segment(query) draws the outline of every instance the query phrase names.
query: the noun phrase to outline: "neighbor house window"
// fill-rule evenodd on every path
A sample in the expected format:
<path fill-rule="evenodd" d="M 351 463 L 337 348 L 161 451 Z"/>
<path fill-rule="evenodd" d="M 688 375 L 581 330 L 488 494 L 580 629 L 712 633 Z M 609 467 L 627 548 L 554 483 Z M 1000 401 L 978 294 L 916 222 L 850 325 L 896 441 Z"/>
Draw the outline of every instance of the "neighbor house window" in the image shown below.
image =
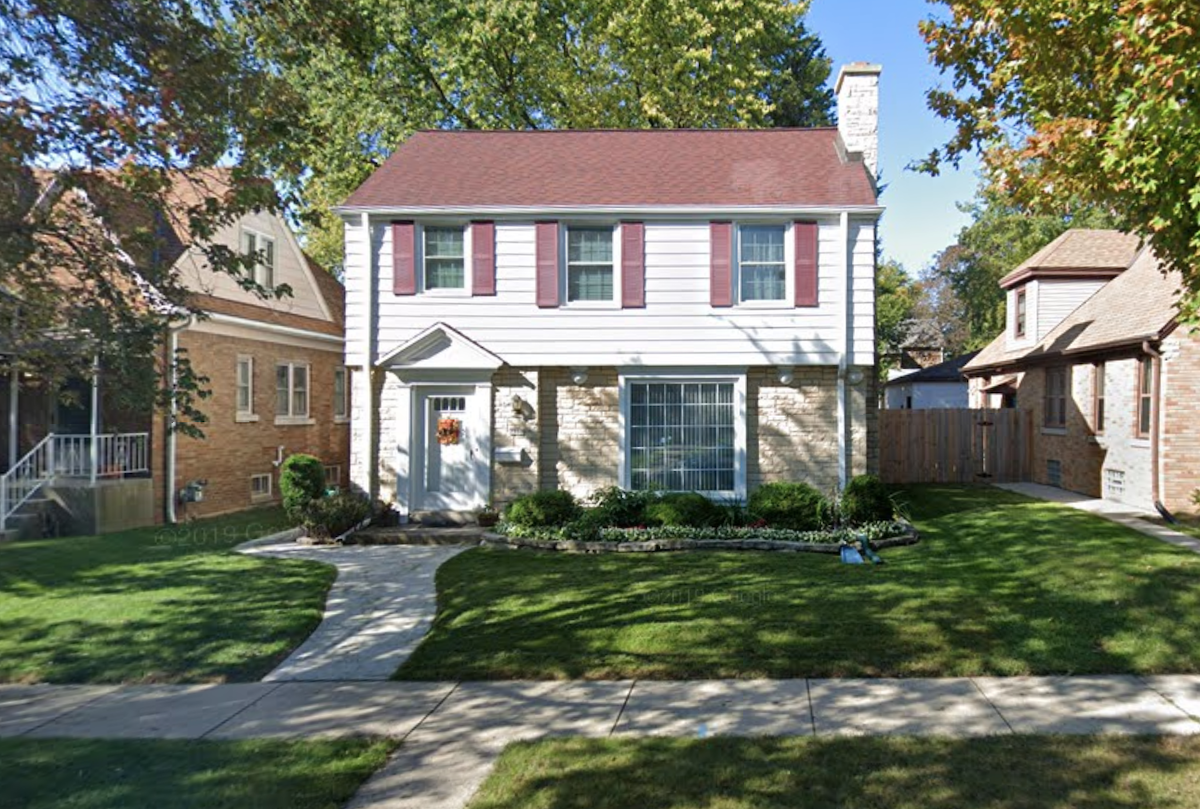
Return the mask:
<path fill-rule="evenodd" d="M 327 465 L 323 467 L 325 483 L 328 486 L 340 486 L 341 480 L 341 465 Z"/>
<path fill-rule="evenodd" d="M 276 416 L 280 418 L 307 418 L 309 414 L 309 368 L 307 364 L 295 363 L 284 363 L 277 365 L 277 395 Z"/>
<path fill-rule="evenodd" d="M 425 290 L 451 289 L 456 290 L 465 289 L 464 229 L 460 227 L 423 227 L 424 285 Z"/>
<path fill-rule="evenodd" d="M 242 230 L 242 243 L 244 255 L 257 255 L 257 261 L 252 271 L 252 280 L 261 286 L 267 288 L 274 288 L 275 258 L 275 239 L 251 230 Z"/>
<path fill-rule="evenodd" d="M 609 302 L 614 300 L 613 228 L 609 227 L 570 227 L 567 232 L 567 250 L 566 273 L 567 301 Z"/>
<path fill-rule="evenodd" d="M 253 358 L 248 356 L 241 356 L 237 358 L 236 373 L 236 415 L 242 417 L 252 416 L 254 412 L 253 391 Z"/>
<path fill-rule="evenodd" d="M 1026 336 L 1027 322 L 1027 290 L 1023 287 L 1016 291 L 1015 296 L 1015 337 L 1022 338 Z"/>
<path fill-rule="evenodd" d="M 630 382 L 629 387 L 629 414 L 627 444 L 630 485 L 635 490 L 654 489 L 672 491 L 730 492 L 736 489 L 736 445 L 737 441 L 735 391 L 734 382 Z"/>
<path fill-rule="evenodd" d="M 347 384 L 348 374 L 348 370 L 344 367 L 337 367 L 334 371 L 334 416 L 338 419 L 344 419 L 348 417 L 348 388 Z"/>
<path fill-rule="evenodd" d="M 1068 393 L 1068 368 L 1064 367 L 1046 369 L 1046 384 L 1044 402 L 1044 426 L 1054 428 L 1066 428 L 1066 412 Z"/>
<path fill-rule="evenodd" d="M 250 489 L 251 499 L 255 500 L 268 499 L 272 496 L 272 475 L 268 473 L 266 474 L 256 474 L 250 476 Z"/>
<path fill-rule="evenodd" d="M 1093 429 L 1096 434 L 1104 433 L 1105 419 L 1105 379 L 1106 369 L 1104 363 L 1099 363 L 1094 366 L 1093 373 Z"/>
<path fill-rule="evenodd" d="M 1152 425 L 1152 405 L 1154 366 L 1152 358 L 1144 357 L 1139 360 L 1136 435 L 1140 438 L 1146 438 L 1150 436 Z"/>
<path fill-rule="evenodd" d="M 767 226 L 757 225 L 739 227 L 738 265 L 740 300 L 744 302 L 761 301 L 781 301 L 785 299 L 786 274 L 785 249 L 785 226 Z"/>
<path fill-rule="evenodd" d="M 1062 465 L 1061 460 L 1053 459 L 1046 460 L 1046 472 L 1047 482 L 1049 485 L 1062 488 Z"/>

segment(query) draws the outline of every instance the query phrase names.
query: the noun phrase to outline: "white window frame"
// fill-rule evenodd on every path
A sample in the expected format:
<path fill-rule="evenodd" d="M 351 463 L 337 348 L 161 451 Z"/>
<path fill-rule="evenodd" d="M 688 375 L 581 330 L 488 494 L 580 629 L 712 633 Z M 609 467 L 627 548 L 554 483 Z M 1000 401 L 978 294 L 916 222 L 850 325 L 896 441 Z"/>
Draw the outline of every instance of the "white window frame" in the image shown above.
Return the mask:
<path fill-rule="evenodd" d="M 560 305 L 565 308 L 594 309 L 621 309 L 623 299 L 622 270 L 622 236 L 620 223 L 605 221 L 592 222 L 586 221 L 571 221 L 561 223 L 558 234 L 559 248 L 559 271 Z M 569 301 L 569 231 L 573 229 L 594 230 L 611 228 L 612 236 L 613 289 L 613 299 L 605 301 Z"/>
<path fill-rule="evenodd" d="M 456 297 L 466 297 L 472 294 L 473 259 L 472 230 L 468 223 L 457 221 L 435 221 L 422 222 L 416 235 L 416 266 L 418 277 L 418 288 L 422 295 Z M 425 233 L 428 228 L 441 229 L 459 229 L 463 235 L 463 283 L 462 287 L 428 288 L 426 282 L 427 277 L 426 266 Z"/>
<path fill-rule="evenodd" d="M 347 423 L 350 419 L 350 369 L 345 366 L 336 366 L 334 370 L 333 399 L 334 397 L 333 410 L 334 419 L 336 423 Z M 342 379 L 342 394 L 339 398 L 337 389 L 338 385 L 337 380 L 340 375 Z M 339 405 L 342 412 L 339 414 Z"/>
<path fill-rule="evenodd" d="M 323 465 L 324 478 L 327 487 L 331 483 L 339 487 L 341 486 L 342 472 L 341 464 Z M 334 474 L 330 476 L 330 470 L 334 470 Z"/>
<path fill-rule="evenodd" d="M 635 383 L 733 383 L 734 427 L 735 433 L 734 456 L 734 489 L 730 491 L 709 491 L 700 493 L 714 499 L 728 498 L 745 499 L 747 490 L 747 385 L 745 368 L 718 374 L 698 369 L 682 369 L 658 373 L 647 372 L 627 375 L 622 374 L 618 376 L 619 399 L 619 484 L 626 489 L 631 488 L 631 476 L 629 442 L 631 415 L 630 384 Z"/>
<path fill-rule="evenodd" d="M 747 220 L 736 222 L 734 229 L 732 264 L 733 297 L 738 307 L 749 308 L 784 309 L 794 308 L 795 270 L 795 239 L 793 222 Z M 741 245 L 742 227 L 783 227 L 784 267 L 784 283 L 783 298 L 776 300 L 742 300 Z"/>
<path fill-rule="evenodd" d="M 275 389 L 276 393 L 275 414 L 275 425 L 313 425 L 316 421 L 311 417 L 312 407 L 313 380 L 310 363 L 303 361 L 290 361 L 282 360 L 275 363 Z M 298 366 L 306 369 L 305 377 L 307 384 L 305 392 L 306 413 L 301 414 L 294 413 L 293 409 L 295 390 L 295 370 Z M 278 370 L 283 367 L 288 368 L 288 379 L 287 414 L 279 414 L 278 407 Z"/>
<path fill-rule="evenodd" d="M 256 260 L 252 274 L 252 281 L 267 289 L 274 289 L 278 258 L 278 246 L 275 238 L 260 231 L 249 227 L 242 227 L 242 240 L 241 249 L 246 251 L 246 236 L 251 237 L 254 241 L 253 253 L 262 252 L 266 254 L 264 243 L 270 243 L 271 247 L 270 253 L 271 261 L 269 265 Z M 268 271 L 268 277 L 264 279 L 262 271 L 265 267 Z"/>
<path fill-rule="evenodd" d="M 255 411 L 255 392 L 254 357 L 247 355 L 238 355 L 236 359 L 235 372 L 235 422 L 257 422 L 259 418 Z M 240 401 L 241 379 L 241 369 L 244 363 L 248 369 L 247 385 L 248 389 L 248 409 L 243 409 Z"/>
<path fill-rule="evenodd" d="M 274 495 L 273 490 L 273 473 L 259 473 L 250 475 L 250 499 L 254 502 L 259 502 L 273 499 Z M 255 482 L 265 480 L 266 484 L 266 488 L 265 492 L 255 492 Z"/>

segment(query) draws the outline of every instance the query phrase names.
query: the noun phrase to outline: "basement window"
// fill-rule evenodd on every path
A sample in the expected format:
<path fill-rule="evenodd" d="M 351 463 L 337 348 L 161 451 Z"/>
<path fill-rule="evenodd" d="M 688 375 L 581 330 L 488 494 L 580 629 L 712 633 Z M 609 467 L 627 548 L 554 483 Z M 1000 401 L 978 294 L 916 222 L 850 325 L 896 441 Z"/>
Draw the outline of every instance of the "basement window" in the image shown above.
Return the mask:
<path fill-rule="evenodd" d="M 1062 488 L 1062 464 L 1060 460 L 1054 459 L 1046 461 L 1046 476 L 1048 485 Z"/>
<path fill-rule="evenodd" d="M 1125 493 L 1125 471 L 1116 469 L 1104 469 L 1104 497 L 1107 499 L 1121 499 Z"/>
<path fill-rule="evenodd" d="M 250 492 L 252 500 L 263 500 L 272 498 L 272 487 L 273 479 L 271 474 L 268 473 L 264 474 L 256 474 L 250 476 Z"/>

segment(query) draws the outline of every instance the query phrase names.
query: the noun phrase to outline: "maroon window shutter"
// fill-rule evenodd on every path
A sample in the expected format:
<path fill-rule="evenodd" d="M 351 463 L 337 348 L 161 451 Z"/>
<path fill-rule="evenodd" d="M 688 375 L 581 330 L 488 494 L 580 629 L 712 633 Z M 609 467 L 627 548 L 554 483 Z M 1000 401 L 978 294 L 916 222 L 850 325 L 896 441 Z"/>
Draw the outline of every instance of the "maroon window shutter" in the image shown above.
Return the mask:
<path fill-rule="evenodd" d="M 472 258 L 472 296 L 492 296 L 496 294 L 495 250 L 495 227 L 492 221 L 476 221 L 471 224 Z"/>
<path fill-rule="evenodd" d="M 710 222 L 711 259 L 710 268 L 710 299 L 712 307 L 728 307 L 733 305 L 732 272 L 732 222 Z"/>
<path fill-rule="evenodd" d="M 410 221 L 396 221 L 391 223 L 392 231 L 393 259 L 393 290 L 395 295 L 416 295 L 415 240 L 415 224 Z"/>
<path fill-rule="evenodd" d="M 818 305 L 818 223 L 797 221 L 793 224 L 795 239 L 794 271 L 795 275 L 795 307 L 813 307 Z"/>
<path fill-rule="evenodd" d="M 557 307 L 560 301 L 559 286 L 558 225 L 556 221 L 536 222 L 536 292 L 537 306 L 545 308 Z"/>
<path fill-rule="evenodd" d="M 644 236 L 644 222 L 626 222 L 621 224 L 622 308 L 641 308 L 645 306 Z"/>

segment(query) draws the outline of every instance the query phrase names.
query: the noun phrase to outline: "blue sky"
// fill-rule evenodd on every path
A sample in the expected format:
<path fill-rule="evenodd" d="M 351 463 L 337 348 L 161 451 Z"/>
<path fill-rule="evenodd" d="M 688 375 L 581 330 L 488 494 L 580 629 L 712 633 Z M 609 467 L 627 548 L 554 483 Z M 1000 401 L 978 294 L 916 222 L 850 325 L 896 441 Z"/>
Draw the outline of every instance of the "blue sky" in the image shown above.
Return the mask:
<path fill-rule="evenodd" d="M 943 142 L 951 129 L 927 108 L 923 92 L 940 82 L 938 70 L 930 64 L 917 24 L 939 8 L 923 0 L 812 0 L 806 25 L 821 38 L 833 63 L 833 81 L 840 65 L 856 60 L 883 64 L 880 93 L 880 164 L 885 190 L 880 201 L 888 208 L 881 223 L 881 237 L 884 255 L 899 260 L 914 277 L 941 250 L 953 242 L 958 231 L 968 220 L 954 204 L 972 198 L 977 182 L 977 165 L 973 160 L 958 171 L 946 170 L 936 178 L 906 170 L 906 166 Z"/>

